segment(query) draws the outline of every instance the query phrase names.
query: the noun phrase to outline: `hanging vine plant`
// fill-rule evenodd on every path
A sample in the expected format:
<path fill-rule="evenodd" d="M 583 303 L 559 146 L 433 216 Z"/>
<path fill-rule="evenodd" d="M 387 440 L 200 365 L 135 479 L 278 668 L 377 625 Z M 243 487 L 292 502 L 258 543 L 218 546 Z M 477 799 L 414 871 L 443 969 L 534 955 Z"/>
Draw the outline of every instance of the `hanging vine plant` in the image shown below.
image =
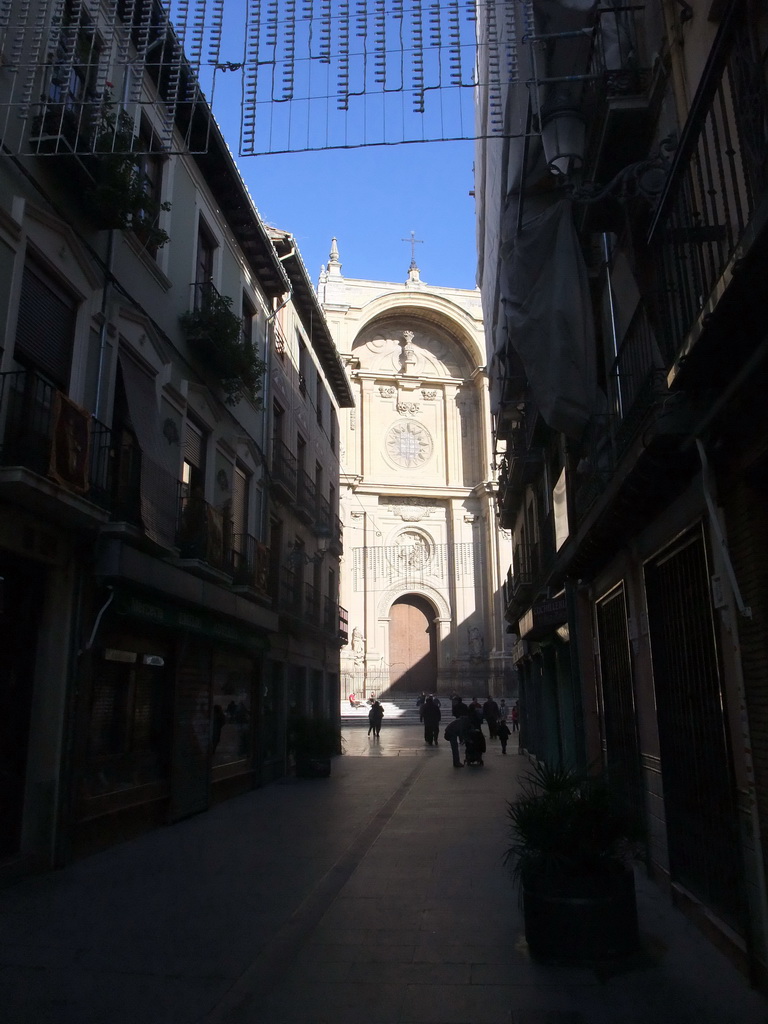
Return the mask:
<path fill-rule="evenodd" d="M 265 364 L 257 355 L 249 341 L 243 336 L 242 321 L 232 310 L 232 297 L 220 295 L 212 286 L 208 287 L 199 308 L 185 313 L 180 319 L 180 324 L 193 351 L 215 377 L 226 396 L 225 400 L 228 405 L 235 406 L 244 395 L 258 406 Z"/>

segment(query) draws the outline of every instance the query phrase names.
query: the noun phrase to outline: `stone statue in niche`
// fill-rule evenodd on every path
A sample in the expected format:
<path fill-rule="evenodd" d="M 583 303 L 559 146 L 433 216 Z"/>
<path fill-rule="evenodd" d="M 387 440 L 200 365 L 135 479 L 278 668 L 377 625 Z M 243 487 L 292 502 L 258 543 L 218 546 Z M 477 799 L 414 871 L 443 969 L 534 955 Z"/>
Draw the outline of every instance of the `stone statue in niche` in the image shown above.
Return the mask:
<path fill-rule="evenodd" d="M 364 660 L 365 652 L 365 639 L 360 629 L 356 625 L 353 629 L 351 637 L 351 647 L 355 661 L 359 662 Z"/>
<path fill-rule="evenodd" d="M 468 638 L 469 654 L 470 660 L 475 661 L 484 659 L 484 638 L 478 627 L 470 627 L 468 630 Z"/>

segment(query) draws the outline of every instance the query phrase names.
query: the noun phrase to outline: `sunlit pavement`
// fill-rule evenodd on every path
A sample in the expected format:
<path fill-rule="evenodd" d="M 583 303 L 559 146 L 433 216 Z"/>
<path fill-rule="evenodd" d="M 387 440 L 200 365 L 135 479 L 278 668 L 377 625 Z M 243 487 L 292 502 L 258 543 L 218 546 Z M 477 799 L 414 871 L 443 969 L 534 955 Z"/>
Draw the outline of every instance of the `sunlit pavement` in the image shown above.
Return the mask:
<path fill-rule="evenodd" d="M 342 729 L 343 747 L 345 755 L 357 757 L 402 757 L 423 756 L 435 758 L 446 757 L 448 766 L 452 763 L 450 743 L 443 739 L 443 730 L 450 720 L 450 717 L 441 722 L 438 744 L 431 746 L 425 742 L 423 726 L 388 725 L 385 720 L 378 738 L 367 734 L 367 725 L 353 725 Z M 497 740 L 489 740 L 486 735 L 487 751 L 484 760 L 502 756 L 501 747 Z M 512 734 L 507 745 L 507 758 L 517 753 L 517 734 Z"/>
<path fill-rule="evenodd" d="M 541 965 L 528 957 L 518 899 L 501 859 L 506 843 L 506 801 L 518 791 L 518 774 L 527 764 L 511 738 L 506 758 L 491 740 L 483 768 L 454 769 L 448 743 L 427 747 L 420 726 L 386 726 L 378 740 L 369 739 L 365 726 L 344 729 L 346 754 L 334 760 L 330 779 L 287 779 L 220 804 L 207 812 L 0 891 L 0 1023 L 5 1024 L 767 1024 L 768 1004 L 638 870 L 642 954 L 608 972 Z"/>

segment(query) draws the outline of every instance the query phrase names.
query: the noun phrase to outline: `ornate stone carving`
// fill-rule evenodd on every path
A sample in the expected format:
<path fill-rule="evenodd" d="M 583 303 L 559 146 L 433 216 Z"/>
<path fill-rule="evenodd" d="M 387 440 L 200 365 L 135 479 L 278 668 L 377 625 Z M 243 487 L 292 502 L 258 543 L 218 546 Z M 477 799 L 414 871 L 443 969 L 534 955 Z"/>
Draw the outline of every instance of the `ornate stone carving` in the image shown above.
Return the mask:
<path fill-rule="evenodd" d="M 401 363 L 403 372 L 408 372 L 409 367 L 415 368 L 417 361 L 416 349 L 413 344 L 414 333 L 409 330 L 403 331 L 403 345 L 401 357 Z"/>
<path fill-rule="evenodd" d="M 408 469 L 415 469 L 423 466 L 431 459 L 433 452 L 433 442 L 429 431 L 419 422 L 412 420 L 406 420 L 393 426 L 387 433 L 385 440 L 385 450 L 388 457 L 393 464 Z"/>
<path fill-rule="evenodd" d="M 391 398 L 395 396 L 396 392 L 396 388 L 392 386 L 386 387 L 381 385 L 378 390 L 382 398 Z"/>
<path fill-rule="evenodd" d="M 419 412 L 420 406 L 418 402 L 404 402 L 400 401 L 397 405 L 397 411 L 402 415 L 414 414 Z"/>
<path fill-rule="evenodd" d="M 433 389 L 426 389 L 422 391 L 422 395 L 424 399 L 428 401 L 432 401 L 436 399 L 438 392 Z"/>

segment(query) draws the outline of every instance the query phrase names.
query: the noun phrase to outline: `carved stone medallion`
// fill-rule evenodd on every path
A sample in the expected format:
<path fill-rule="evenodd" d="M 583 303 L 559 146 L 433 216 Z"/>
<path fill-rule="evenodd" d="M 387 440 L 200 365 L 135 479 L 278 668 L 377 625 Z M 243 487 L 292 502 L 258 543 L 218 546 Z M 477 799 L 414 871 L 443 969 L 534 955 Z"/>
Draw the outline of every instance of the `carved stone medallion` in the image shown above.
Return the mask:
<path fill-rule="evenodd" d="M 385 437 L 385 450 L 388 457 L 394 464 L 403 468 L 419 468 L 427 463 L 433 454 L 433 442 L 429 431 L 421 424 L 412 420 L 406 420 L 392 426 Z"/>

